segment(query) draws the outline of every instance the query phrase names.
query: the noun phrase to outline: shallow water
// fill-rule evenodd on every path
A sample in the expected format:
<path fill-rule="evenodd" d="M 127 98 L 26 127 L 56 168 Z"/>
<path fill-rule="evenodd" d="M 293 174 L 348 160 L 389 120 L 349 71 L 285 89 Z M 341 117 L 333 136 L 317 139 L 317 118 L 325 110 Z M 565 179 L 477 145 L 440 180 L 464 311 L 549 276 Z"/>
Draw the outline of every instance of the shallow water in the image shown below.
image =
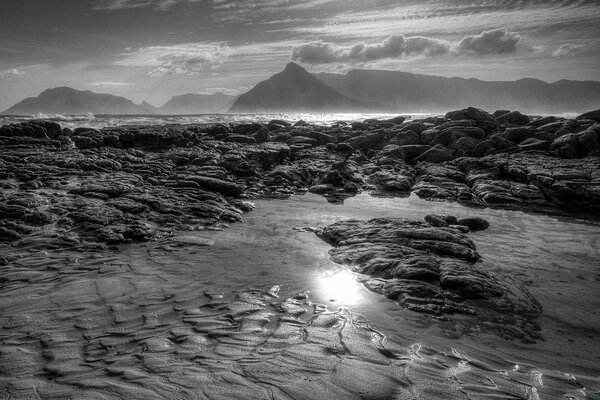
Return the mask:
<path fill-rule="evenodd" d="M 416 198 L 378 198 L 363 194 L 346 200 L 344 204 L 329 204 L 320 196 L 309 194 L 284 200 L 258 200 L 254 211 L 245 215 L 245 222 L 223 230 L 182 232 L 171 238 L 149 244 L 130 246 L 117 253 L 21 252 L 23 257 L 1 269 L 0 388 L 18 398 L 39 397 L 138 398 L 518 398 L 526 399 L 593 398 L 600 397 L 600 269 L 600 226 L 583 221 L 501 210 L 466 208 L 454 203 L 429 202 Z M 543 306 L 543 313 L 538 319 L 543 340 L 527 344 L 482 331 L 473 317 L 452 317 L 448 322 L 405 310 L 396 303 L 366 289 L 356 280 L 361 277 L 328 260 L 328 246 L 306 227 L 325 225 L 347 218 L 400 217 L 419 219 L 430 213 L 485 217 L 490 223 L 490 229 L 470 234 L 483 258 L 480 266 L 514 284 L 525 284 Z M 283 300 L 308 290 L 311 304 L 301 295 L 297 304 Z M 294 307 L 306 309 L 305 313 L 293 314 Z M 335 323 L 318 324 L 324 318 L 331 318 Z"/>
<path fill-rule="evenodd" d="M 382 119 L 394 117 L 398 114 L 364 113 L 284 113 L 228 114 L 224 113 L 216 114 L 170 115 L 105 115 L 101 114 L 95 115 L 91 113 L 84 115 L 39 114 L 32 116 L 0 116 L 0 126 L 7 124 L 22 122 L 32 119 L 41 119 L 59 122 L 62 128 L 67 128 L 87 127 L 99 129 L 105 127 L 111 127 L 127 125 L 141 126 L 178 124 L 176 125 L 195 124 L 224 123 L 248 123 L 255 122 L 266 123 L 274 119 L 286 120 L 292 123 L 301 120 L 315 124 L 329 125 L 337 121 L 355 121 L 376 118 Z M 422 118 L 434 115 L 430 113 L 412 113 L 408 114 L 401 114 L 414 118 Z"/>

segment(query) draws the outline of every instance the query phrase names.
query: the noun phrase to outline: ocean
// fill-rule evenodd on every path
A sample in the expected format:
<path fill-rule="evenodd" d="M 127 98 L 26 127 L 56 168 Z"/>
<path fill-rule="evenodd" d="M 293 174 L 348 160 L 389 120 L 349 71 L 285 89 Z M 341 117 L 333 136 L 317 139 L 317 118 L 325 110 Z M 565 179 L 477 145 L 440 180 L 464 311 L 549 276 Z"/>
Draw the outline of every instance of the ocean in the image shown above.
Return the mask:
<path fill-rule="evenodd" d="M 195 124 L 234 123 L 250 123 L 254 122 L 265 123 L 275 119 L 283 120 L 293 123 L 300 120 L 321 125 L 329 125 L 339 121 L 360 121 L 373 118 L 378 119 L 386 119 L 401 115 L 411 119 L 418 119 L 442 115 L 443 113 L 426 112 L 414 113 L 407 113 L 399 112 L 394 114 L 388 113 L 271 113 L 237 114 L 222 113 L 216 114 L 170 115 L 130 115 L 96 114 L 89 113 L 84 115 L 38 114 L 27 116 L 0 116 L 0 126 L 7 124 L 22 122 L 33 119 L 42 119 L 57 122 L 64 128 L 88 127 L 97 129 L 126 125 L 138 126 L 143 125 L 163 125 L 176 124 L 180 125 Z M 551 114 L 557 117 L 573 118 L 578 115 L 574 113 L 565 113 L 561 114 Z M 545 116 L 550 114 L 539 114 Z"/>
<path fill-rule="evenodd" d="M 114 115 L 98 114 L 74 115 L 44 114 L 40 113 L 32 116 L 0 116 L 0 126 L 5 124 L 16 123 L 34 119 L 50 120 L 58 123 L 64 128 L 88 127 L 97 129 L 125 125 L 155 125 L 178 124 L 184 125 L 191 124 L 234 123 L 268 122 L 272 120 L 277 119 L 294 122 L 301 120 L 308 122 L 326 125 L 339 121 L 357 121 L 372 118 L 384 119 L 394 117 L 399 114 L 338 113 L 275 113 L 253 114 L 207 114 L 185 115 Z M 401 114 L 414 118 L 420 118 L 435 115 L 430 113 Z"/>

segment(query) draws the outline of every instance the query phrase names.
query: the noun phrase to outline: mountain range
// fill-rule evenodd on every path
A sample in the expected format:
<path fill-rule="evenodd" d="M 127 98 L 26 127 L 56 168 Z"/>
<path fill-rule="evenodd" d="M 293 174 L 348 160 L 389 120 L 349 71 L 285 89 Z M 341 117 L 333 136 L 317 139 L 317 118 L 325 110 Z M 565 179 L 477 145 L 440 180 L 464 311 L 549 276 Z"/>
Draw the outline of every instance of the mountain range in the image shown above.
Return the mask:
<path fill-rule="evenodd" d="M 229 112 L 234 113 L 287 112 L 391 112 L 398 113 L 421 112 L 444 112 L 448 110 L 474 106 L 491 111 L 498 109 L 509 109 L 529 113 L 551 113 L 582 112 L 600 108 L 600 82 L 563 80 L 552 83 L 530 78 L 513 81 L 484 81 L 476 79 L 454 78 L 416 74 L 398 71 L 364 70 L 353 70 L 345 74 L 321 73 L 313 75 L 297 64 L 289 62 L 283 71 L 259 83 L 247 92 L 238 97 L 218 93 L 213 95 L 187 94 L 173 97 L 161 107 L 155 107 L 145 102 L 139 105 L 123 97 L 61 87 L 46 90 L 37 97 L 26 98 L 0 114 L 9 115 L 60 114 L 192 114 Z"/>
<path fill-rule="evenodd" d="M 236 97 L 219 93 L 213 95 L 187 94 L 173 97 L 161 107 L 155 107 L 144 101 L 139 105 L 124 97 L 98 93 L 87 90 L 81 91 L 67 87 L 58 87 L 46 90 L 36 97 L 31 97 L 24 99 L 0 114 L 9 115 L 34 115 L 39 113 L 48 114 L 69 114 L 78 115 L 90 113 L 97 114 L 179 114 L 222 113 L 227 111 Z"/>
<path fill-rule="evenodd" d="M 239 96 L 228 111 L 233 113 L 264 112 L 327 112 L 366 111 L 376 109 L 382 106 L 369 101 L 361 101 L 342 94 L 314 76 L 301 67 L 294 63 L 289 63 L 283 71 L 258 84 L 248 92 Z"/>

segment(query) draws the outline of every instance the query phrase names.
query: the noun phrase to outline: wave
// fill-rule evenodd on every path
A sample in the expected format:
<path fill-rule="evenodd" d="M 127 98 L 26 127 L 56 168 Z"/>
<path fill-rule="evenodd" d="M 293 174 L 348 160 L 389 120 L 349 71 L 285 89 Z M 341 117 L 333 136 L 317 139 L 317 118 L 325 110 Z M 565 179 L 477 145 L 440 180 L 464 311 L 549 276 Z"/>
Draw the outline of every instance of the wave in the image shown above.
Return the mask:
<path fill-rule="evenodd" d="M 31 116 L 6 116 L 0 117 L 0 125 L 22 122 L 38 119 L 48 120 L 58 122 L 64 128 L 88 127 L 98 129 L 106 127 L 129 125 L 137 126 L 146 125 L 177 125 L 227 123 L 266 123 L 272 120 L 283 120 L 293 123 L 301 120 L 311 123 L 323 125 L 329 125 L 341 121 L 357 121 L 372 118 L 384 119 L 394 117 L 398 115 L 404 115 L 410 118 L 422 118 L 436 115 L 438 114 L 424 113 L 372 114 L 364 113 L 272 113 L 250 114 L 201 114 L 179 115 L 123 115 L 101 114 L 70 115 L 37 113 Z"/>

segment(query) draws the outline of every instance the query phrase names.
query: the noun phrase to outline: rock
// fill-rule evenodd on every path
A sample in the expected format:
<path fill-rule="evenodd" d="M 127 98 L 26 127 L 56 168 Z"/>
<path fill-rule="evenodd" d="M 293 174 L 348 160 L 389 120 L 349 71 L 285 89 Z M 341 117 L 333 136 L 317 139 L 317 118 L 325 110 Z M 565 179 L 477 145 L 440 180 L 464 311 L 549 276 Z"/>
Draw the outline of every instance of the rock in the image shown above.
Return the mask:
<path fill-rule="evenodd" d="M 448 112 L 445 116 L 446 119 L 457 120 L 471 119 L 480 122 L 496 122 L 493 116 L 483 110 L 472 107 L 468 107 L 468 108 L 456 111 Z"/>
<path fill-rule="evenodd" d="M 445 161 L 449 161 L 453 158 L 452 154 L 445 146 L 438 144 L 426 151 L 420 155 L 412 159 L 413 162 L 418 162 L 423 161 L 433 163 L 440 163 Z"/>
<path fill-rule="evenodd" d="M 314 185 L 308 188 L 311 193 L 322 194 L 336 192 L 337 190 L 334 185 L 330 184 L 321 184 L 319 185 Z"/>
<path fill-rule="evenodd" d="M 557 121 L 556 117 L 552 116 L 547 116 L 543 117 L 540 117 L 531 121 L 530 126 L 538 128 L 544 125 L 555 123 Z"/>
<path fill-rule="evenodd" d="M 399 132 L 390 140 L 389 145 L 396 145 L 400 146 L 417 144 L 420 138 L 419 134 L 406 128 Z"/>
<path fill-rule="evenodd" d="M 430 214 L 424 217 L 424 218 L 426 222 L 432 226 L 437 227 L 447 227 L 448 223 L 445 216 L 441 215 Z"/>
<path fill-rule="evenodd" d="M 19 240 L 23 237 L 19 233 L 12 229 L 8 229 L 0 226 L 0 241 L 12 241 Z"/>
<path fill-rule="evenodd" d="M 515 143 L 519 143 L 526 139 L 532 138 L 538 132 L 536 128 L 522 127 L 517 127 L 513 128 L 507 128 L 504 132 L 503 136 L 505 139 Z"/>
<path fill-rule="evenodd" d="M 231 134 L 224 138 L 225 142 L 230 142 L 246 144 L 256 144 L 257 142 L 255 137 L 253 136 L 249 136 L 237 134 Z"/>
<path fill-rule="evenodd" d="M 596 110 L 595 110 L 584 113 L 577 117 L 578 120 L 587 119 L 592 120 L 596 122 L 600 122 L 600 109 Z"/>
<path fill-rule="evenodd" d="M 341 173 L 337 170 L 331 170 L 327 172 L 327 174 L 322 178 L 321 182 L 327 184 L 331 184 L 335 186 L 341 186 L 343 185 L 345 180 Z"/>
<path fill-rule="evenodd" d="M 513 284 L 503 282 L 493 275 L 486 272 L 478 264 L 479 256 L 472 241 L 457 230 L 446 227 L 434 227 L 427 223 L 395 218 L 378 218 L 367 221 L 353 220 L 340 221 L 324 227 L 316 234 L 333 246 L 329 254 L 333 261 L 345 265 L 358 273 L 373 276 L 362 281 L 367 288 L 396 301 L 408 310 L 435 315 L 458 313 L 469 315 L 478 314 L 478 321 L 485 320 L 485 324 L 496 324 L 500 327 L 516 314 L 522 316 L 511 320 L 514 329 L 531 334 L 524 322 L 540 314 L 542 309 L 524 287 L 515 289 Z M 442 224 L 447 220 L 445 216 L 430 215 L 425 219 Z"/>
<path fill-rule="evenodd" d="M 518 145 L 519 150 L 524 151 L 532 151 L 537 150 L 546 151 L 550 149 L 550 144 L 548 141 L 535 138 L 529 138 L 524 140 L 520 143 Z"/>
<path fill-rule="evenodd" d="M 367 132 L 351 138 L 347 140 L 348 144 L 355 149 L 361 149 L 366 150 L 379 147 L 381 146 L 382 142 L 386 137 L 386 132 L 382 130 L 376 130 L 378 131 Z"/>
<path fill-rule="evenodd" d="M 524 115 L 517 111 L 513 111 L 509 112 L 496 116 L 495 115 L 495 120 L 500 123 L 504 124 L 519 125 L 528 125 L 530 122 L 530 118 L 526 115 Z"/>
<path fill-rule="evenodd" d="M 471 155 L 476 147 L 480 144 L 480 141 L 472 137 L 466 136 L 468 137 L 461 137 L 449 144 L 448 149 L 451 150 L 459 150 L 463 151 L 466 155 Z"/>
<path fill-rule="evenodd" d="M 469 217 L 467 218 L 459 218 L 456 223 L 458 225 L 467 226 L 471 231 L 486 230 L 489 226 L 489 222 L 482 218 L 478 217 Z"/>
<path fill-rule="evenodd" d="M 187 176 L 182 179 L 187 180 L 197 183 L 201 188 L 228 196 L 237 197 L 242 193 L 242 188 L 238 185 L 234 183 L 225 181 L 218 179 L 209 177 L 201 176 Z"/>
<path fill-rule="evenodd" d="M 431 148 L 430 146 L 426 145 L 407 145 L 403 146 L 399 146 L 397 151 L 403 155 L 403 159 L 407 161 L 412 160 L 416 157 L 421 155 Z"/>
<path fill-rule="evenodd" d="M 256 143 L 264 143 L 269 141 L 270 139 L 270 135 L 269 130 L 263 129 L 262 129 L 252 135 Z"/>
<path fill-rule="evenodd" d="M 398 116 L 394 117 L 384 120 L 384 122 L 390 123 L 398 125 L 402 124 L 406 119 L 406 117 L 402 116 Z"/>

